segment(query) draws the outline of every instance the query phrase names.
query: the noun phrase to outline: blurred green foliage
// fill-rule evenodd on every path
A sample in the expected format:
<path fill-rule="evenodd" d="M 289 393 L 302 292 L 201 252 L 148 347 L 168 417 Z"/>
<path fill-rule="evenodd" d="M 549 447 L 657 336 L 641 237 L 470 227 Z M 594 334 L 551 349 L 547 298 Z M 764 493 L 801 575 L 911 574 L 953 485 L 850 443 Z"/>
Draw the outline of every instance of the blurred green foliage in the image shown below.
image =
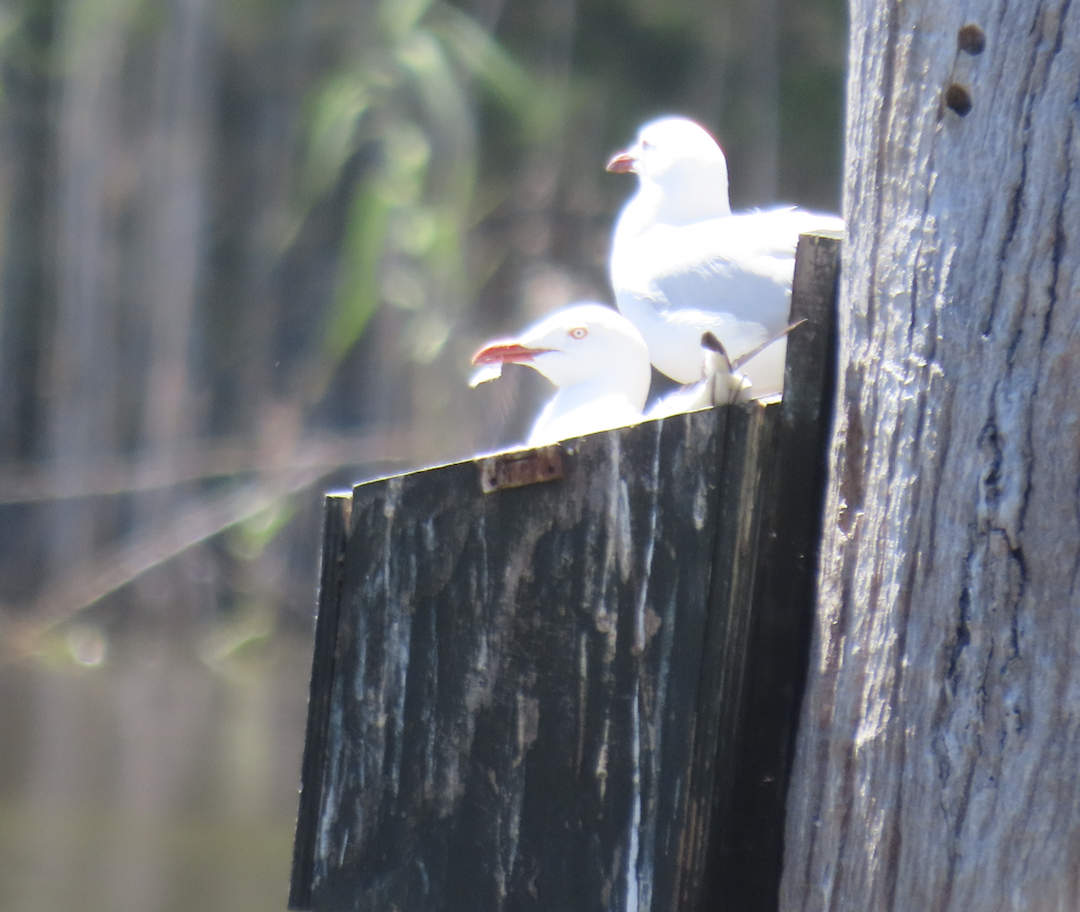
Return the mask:
<path fill-rule="evenodd" d="M 473 98 L 477 87 L 524 125 L 534 116 L 536 91 L 525 71 L 469 16 L 448 4 L 426 0 L 380 0 L 375 11 L 373 33 L 366 36 L 363 49 L 315 93 L 301 184 L 302 213 L 341 183 L 346 165 L 368 145 L 375 146 L 374 161 L 352 195 L 341 245 L 337 289 L 323 350 L 333 365 L 355 344 L 380 302 L 394 305 L 414 315 L 407 330 L 415 360 L 428 363 L 439 353 L 465 300 L 464 251 L 476 180 L 477 140 Z"/>
<path fill-rule="evenodd" d="M 413 447 L 393 454 L 400 465 L 460 455 L 504 440 L 507 406 L 481 407 L 462 383 L 468 357 L 478 340 L 576 296 L 606 299 L 606 249 L 616 211 L 633 188 L 629 178 L 604 173 L 603 162 L 647 118 L 669 111 L 694 116 L 715 131 L 727 151 L 735 206 L 786 201 L 832 209 L 838 207 L 845 13 L 842 0 L 673 0 L 662 5 L 640 0 L 229 0 L 218 4 L 180 0 L 1 0 L 0 5 L 0 226 L 0 468 L 127 458 L 132 464 L 224 440 L 253 452 L 247 469 L 210 469 L 147 494 L 110 480 L 111 495 L 27 506 L 0 505 L 0 602 L 31 604 L 55 571 L 93 562 L 115 544 L 144 537 L 143 520 L 160 519 L 197 495 L 227 496 L 235 482 L 259 480 L 262 451 L 301 454 L 311 433 L 418 427 Z M 211 557 L 227 587 L 259 575 L 235 572 L 232 561 L 256 565 L 296 553 L 297 604 L 306 602 L 308 541 L 276 547 L 281 529 L 299 537 L 291 505 L 244 523 Z M 153 418 L 179 402 L 167 431 Z M 288 415 L 282 432 L 267 433 L 274 414 Z M 165 337 L 183 357 L 162 358 Z M 53 540 L 61 510 L 66 540 Z"/>

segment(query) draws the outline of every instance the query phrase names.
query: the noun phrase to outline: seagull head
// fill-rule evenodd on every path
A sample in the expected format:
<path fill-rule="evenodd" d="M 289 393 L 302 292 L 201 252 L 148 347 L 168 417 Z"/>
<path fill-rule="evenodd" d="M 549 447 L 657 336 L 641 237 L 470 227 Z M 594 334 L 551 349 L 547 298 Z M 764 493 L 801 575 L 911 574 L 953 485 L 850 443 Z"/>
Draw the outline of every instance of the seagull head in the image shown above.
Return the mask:
<path fill-rule="evenodd" d="M 614 309 L 598 303 L 581 303 L 556 311 L 513 338 L 493 341 L 477 352 L 471 362 L 478 366 L 500 366 L 507 363 L 525 364 L 536 370 L 562 390 L 581 387 L 600 394 L 612 392 L 622 394 L 638 409 L 642 408 L 647 397 L 651 372 L 647 346 L 639 332 L 629 321 Z"/>
<path fill-rule="evenodd" d="M 661 220 L 675 224 L 683 224 L 730 214 L 727 167 L 724 153 L 711 135 L 699 124 L 684 117 L 664 117 L 650 122 L 641 127 L 633 145 L 615 154 L 607 164 L 607 170 L 616 173 L 636 173 L 642 186 L 639 195 L 650 199 Z"/>

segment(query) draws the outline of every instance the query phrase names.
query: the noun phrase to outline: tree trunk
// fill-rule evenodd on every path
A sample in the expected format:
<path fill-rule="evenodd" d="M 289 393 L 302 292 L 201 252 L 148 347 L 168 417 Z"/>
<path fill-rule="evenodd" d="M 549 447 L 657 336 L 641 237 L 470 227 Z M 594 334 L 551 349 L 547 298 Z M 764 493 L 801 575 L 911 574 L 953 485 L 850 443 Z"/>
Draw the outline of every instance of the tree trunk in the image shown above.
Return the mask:
<path fill-rule="evenodd" d="M 1058 0 L 1008 4 L 981 0 L 946 6 L 926 0 L 852 0 L 845 215 L 849 218 L 841 297 L 839 398 L 826 509 L 815 636 L 788 809 L 782 909 L 1075 910 L 1080 907 L 1080 401 L 1075 390 L 1080 369 L 1080 5 Z"/>

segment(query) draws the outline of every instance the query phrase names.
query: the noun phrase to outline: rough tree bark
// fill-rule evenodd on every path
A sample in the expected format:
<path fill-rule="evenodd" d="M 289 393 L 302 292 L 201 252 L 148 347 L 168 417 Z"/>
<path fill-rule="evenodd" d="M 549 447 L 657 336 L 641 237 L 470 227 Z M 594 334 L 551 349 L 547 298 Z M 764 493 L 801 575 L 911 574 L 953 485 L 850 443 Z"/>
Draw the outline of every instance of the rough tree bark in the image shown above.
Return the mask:
<path fill-rule="evenodd" d="M 952 5 L 925 0 L 853 0 L 846 160 L 848 229 L 841 297 L 839 398 L 826 511 L 815 637 L 790 796 L 781 909 L 1077 910 L 1080 904 L 1080 396 L 1080 5 L 1066 0 L 966 0 Z"/>

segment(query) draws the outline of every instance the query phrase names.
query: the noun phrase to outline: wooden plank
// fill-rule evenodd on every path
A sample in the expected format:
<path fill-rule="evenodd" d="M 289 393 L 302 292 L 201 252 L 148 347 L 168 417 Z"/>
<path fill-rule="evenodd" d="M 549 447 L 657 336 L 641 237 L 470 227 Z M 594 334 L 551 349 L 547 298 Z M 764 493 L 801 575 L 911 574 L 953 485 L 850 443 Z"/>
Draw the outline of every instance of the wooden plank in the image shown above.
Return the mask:
<path fill-rule="evenodd" d="M 288 905 L 290 909 L 311 909 L 311 888 L 314 859 L 314 839 L 317 827 L 323 778 L 326 741 L 329 726 L 330 696 L 335 666 L 334 661 L 344 569 L 345 550 L 348 539 L 352 497 L 348 494 L 329 494 L 325 500 L 322 558 L 305 742 L 301 773 L 301 786 Z"/>
<path fill-rule="evenodd" d="M 718 785 L 719 808 L 708 869 L 712 878 L 705 891 L 705 909 L 771 912 L 778 907 L 786 796 L 794 750 L 794 738 L 808 662 L 827 467 L 827 450 L 834 398 L 836 363 L 836 307 L 841 241 L 838 235 L 824 233 L 800 237 L 793 288 L 791 320 L 808 320 L 789 337 L 784 392 L 775 452 L 774 483 L 762 507 L 760 543 L 747 665 L 748 688 L 740 715 L 736 766 L 730 785 Z M 730 801 L 730 813 L 722 813 L 724 801 Z"/>
<path fill-rule="evenodd" d="M 718 532 L 713 561 L 708 620 L 705 634 L 703 671 L 695 704 L 687 709 L 694 711 L 698 731 L 694 749 L 694 780 L 690 790 L 694 803 L 685 839 L 687 860 L 679 891 L 657 908 L 700 910 L 710 884 L 709 867 L 716 834 L 730 831 L 732 799 L 737 786 L 739 736 L 745 701 L 748 641 L 759 552 L 761 518 L 770 496 L 780 412 L 779 403 L 763 408 L 733 411 L 728 418 L 728 431 L 720 480 L 722 509 L 718 517 Z"/>
<path fill-rule="evenodd" d="M 708 830 L 698 827 L 695 846 L 686 841 L 692 819 L 711 803 L 712 780 L 701 768 L 700 725 L 696 709 L 714 684 L 703 685 L 703 674 L 718 675 L 705 647 L 722 501 L 755 488 L 736 481 L 736 470 L 722 493 L 724 444 L 750 451 L 766 423 L 757 407 L 696 412 L 564 443 L 564 480 L 483 495 L 477 466 L 467 462 L 357 487 L 339 625 L 321 810 L 314 841 L 313 909 L 492 910 L 513 907 L 636 909 L 694 890 Z M 706 701 L 717 720 L 732 703 L 721 693 Z"/>

